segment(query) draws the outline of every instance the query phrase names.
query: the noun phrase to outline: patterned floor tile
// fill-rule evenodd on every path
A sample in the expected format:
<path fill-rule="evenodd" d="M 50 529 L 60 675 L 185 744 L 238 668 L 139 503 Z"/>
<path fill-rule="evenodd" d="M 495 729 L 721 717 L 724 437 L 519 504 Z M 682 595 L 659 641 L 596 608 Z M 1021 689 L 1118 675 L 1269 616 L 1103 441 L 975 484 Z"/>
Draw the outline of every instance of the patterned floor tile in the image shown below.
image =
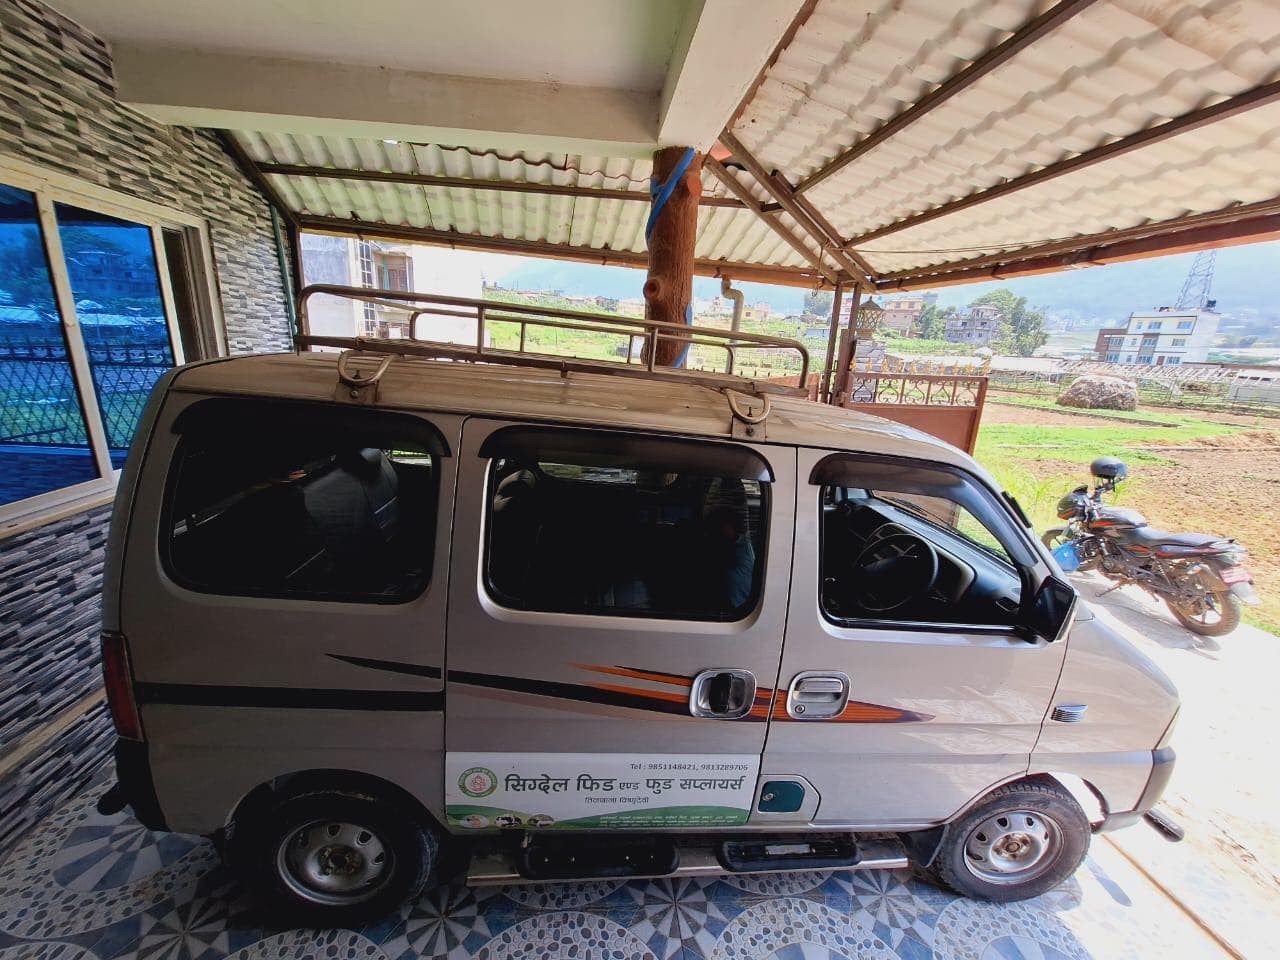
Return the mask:
<path fill-rule="evenodd" d="M 1183 916 L 1105 846 L 1060 888 L 1025 903 L 998 905 L 966 901 L 903 872 L 810 871 L 801 873 L 468 888 L 458 882 L 434 888 L 390 916 L 357 930 L 282 930 L 216 858 L 210 845 L 197 839 L 147 833 L 124 814 L 102 818 L 87 796 L 73 802 L 32 832 L 0 867 L 0 960 L 440 960 L 538 960 L 555 957 L 589 960 L 1074 960 L 1147 956 L 1143 947 L 1161 945 L 1163 955 L 1192 935 Z"/>

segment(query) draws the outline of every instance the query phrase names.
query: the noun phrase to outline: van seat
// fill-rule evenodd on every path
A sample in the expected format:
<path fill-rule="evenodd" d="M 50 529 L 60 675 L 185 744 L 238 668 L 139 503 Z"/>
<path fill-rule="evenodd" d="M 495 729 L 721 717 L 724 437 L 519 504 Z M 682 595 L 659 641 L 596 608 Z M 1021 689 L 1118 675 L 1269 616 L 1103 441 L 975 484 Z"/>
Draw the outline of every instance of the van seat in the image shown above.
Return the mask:
<path fill-rule="evenodd" d="M 399 480 L 385 453 L 375 448 L 342 451 L 303 481 L 301 487 L 306 510 L 319 532 L 326 553 L 335 565 L 337 575 L 362 588 L 386 583 L 390 567 L 387 547 L 396 540 L 400 530 Z"/>

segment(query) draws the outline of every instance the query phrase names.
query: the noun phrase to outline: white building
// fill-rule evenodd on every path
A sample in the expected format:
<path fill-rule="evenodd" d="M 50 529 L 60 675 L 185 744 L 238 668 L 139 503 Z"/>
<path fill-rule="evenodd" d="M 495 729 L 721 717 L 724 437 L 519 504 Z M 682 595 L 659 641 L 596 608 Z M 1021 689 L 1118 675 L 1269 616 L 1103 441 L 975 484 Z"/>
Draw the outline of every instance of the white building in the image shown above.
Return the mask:
<path fill-rule="evenodd" d="M 420 244 L 360 240 L 303 233 L 301 237 L 304 276 L 307 284 L 321 283 L 437 294 L 478 299 L 483 298 L 483 276 L 479 261 L 473 254 Z M 360 302 L 344 298 L 322 295 L 311 298 L 307 308 L 310 334 L 347 337 L 362 336 L 396 339 L 408 337 L 411 311 Z M 476 344 L 476 322 L 466 318 L 424 315 L 417 320 L 417 337 L 455 343 Z"/>
<path fill-rule="evenodd" d="M 1163 308 L 1156 311 L 1131 314 L 1126 327 L 1099 332 L 1099 358 L 1112 363 L 1167 365 L 1206 361 L 1218 330 L 1219 314 L 1206 310 L 1181 310 Z"/>

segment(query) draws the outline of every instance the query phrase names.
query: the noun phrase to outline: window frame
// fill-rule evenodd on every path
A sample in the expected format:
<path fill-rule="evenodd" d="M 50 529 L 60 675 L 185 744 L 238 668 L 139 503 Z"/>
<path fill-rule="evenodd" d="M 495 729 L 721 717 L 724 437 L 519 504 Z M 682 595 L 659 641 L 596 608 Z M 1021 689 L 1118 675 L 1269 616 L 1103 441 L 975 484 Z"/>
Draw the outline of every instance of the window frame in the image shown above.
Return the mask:
<path fill-rule="evenodd" d="M 741 624 L 755 617 L 764 603 L 774 504 L 772 486 L 776 479 L 771 463 L 753 448 L 740 444 L 623 431 L 565 428 L 545 425 L 515 424 L 496 429 L 485 438 L 477 452 L 484 461 L 479 581 L 486 599 L 500 608 L 524 615 L 585 618 L 606 618 L 610 620 L 710 624 L 726 628 Z M 713 616 L 692 616 L 687 610 L 665 614 L 627 609 L 585 608 L 570 610 L 521 605 L 494 584 L 490 574 L 493 504 L 496 480 L 495 462 L 514 452 L 535 455 L 538 438 L 547 438 L 544 456 L 598 452 L 598 444 L 635 447 L 643 455 L 666 448 L 693 457 L 735 457 L 742 463 L 758 462 L 759 470 L 753 473 L 745 469 L 721 474 L 760 483 L 761 514 L 764 524 L 752 581 L 751 600 L 730 619 Z M 553 448 L 556 441 L 563 443 L 559 451 Z M 514 436 L 514 444 L 504 442 Z"/>
<path fill-rule="evenodd" d="M 155 545 L 164 577 L 182 589 L 201 596 L 270 601 L 311 605 L 335 603 L 384 607 L 403 606 L 420 600 L 428 594 L 439 573 L 436 564 L 437 545 L 440 537 L 444 462 L 453 455 L 448 441 L 439 427 L 418 412 L 262 396 L 209 396 L 198 400 L 181 410 L 170 426 L 176 440 L 165 451 L 166 466 Z M 424 544 L 425 578 L 420 588 L 412 593 L 383 598 L 364 593 L 336 593 L 320 595 L 289 594 L 272 591 L 251 592 L 209 589 L 190 580 L 176 568 L 172 557 L 175 498 L 177 494 L 180 470 L 188 441 L 181 431 L 181 423 L 203 416 L 211 406 L 227 407 L 232 405 L 284 411 L 286 416 L 296 414 L 322 416 L 325 412 L 354 421 L 381 421 L 388 433 L 396 420 L 408 426 L 401 435 L 408 439 L 407 431 L 416 431 L 429 451 L 432 461 L 430 498 L 433 511 L 430 542 Z"/>
<path fill-rule="evenodd" d="M 36 204 L 38 226 L 67 351 L 67 361 L 84 420 L 89 449 L 99 476 L 0 506 L 0 538 L 11 536 L 110 501 L 122 472 L 112 465 L 109 446 L 63 252 L 55 204 L 71 205 L 148 227 L 168 337 L 175 365 L 185 362 L 163 230 L 178 230 L 183 234 L 189 253 L 186 269 L 190 273 L 196 322 L 212 332 L 220 356 L 226 354 L 226 339 L 207 220 L 109 189 L 14 158 L 0 157 L 0 183 L 33 194 Z"/>
<path fill-rule="evenodd" d="M 974 473 L 954 465 L 906 457 L 848 452 L 835 452 L 819 460 L 813 467 L 808 482 L 813 491 L 813 507 L 818 512 L 817 561 L 818 576 L 815 585 L 815 599 L 821 618 L 830 625 L 843 629 L 899 630 L 912 632 L 963 633 L 991 636 L 1022 636 L 1022 626 L 1039 585 L 1035 577 L 1035 567 L 1040 558 L 1020 519 L 1006 502 Z M 988 528 L 1007 552 L 1020 582 L 1020 603 L 1012 624 L 913 621 L 881 618 L 843 618 L 832 615 L 823 600 L 823 557 L 825 530 L 823 519 L 823 489 L 838 484 L 833 480 L 817 479 L 825 466 L 835 461 L 857 463 L 872 463 L 909 469 L 931 470 L 951 474 L 977 493 L 979 498 L 998 521 L 995 529 Z M 986 521 L 960 502 L 963 508 L 986 526 Z M 1012 540 L 1018 549 L 1012 549 L 1006 539 Z"/>

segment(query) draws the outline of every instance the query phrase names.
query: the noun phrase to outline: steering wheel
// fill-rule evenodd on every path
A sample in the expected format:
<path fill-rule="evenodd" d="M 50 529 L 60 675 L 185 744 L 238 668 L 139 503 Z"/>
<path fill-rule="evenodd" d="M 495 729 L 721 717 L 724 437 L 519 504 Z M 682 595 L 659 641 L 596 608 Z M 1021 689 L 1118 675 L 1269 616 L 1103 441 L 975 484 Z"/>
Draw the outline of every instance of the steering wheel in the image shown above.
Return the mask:
<path fill-rule="evenodd" d="M 926 541 L 910 533 L 895 533 L 870 541 L 854 561 L 853 598 L 866 611 L 880 613 L 895 610 L 916 597 L 926 593 L 933 585 L 938 575 L 939 563 L 937 551 Z"/>

